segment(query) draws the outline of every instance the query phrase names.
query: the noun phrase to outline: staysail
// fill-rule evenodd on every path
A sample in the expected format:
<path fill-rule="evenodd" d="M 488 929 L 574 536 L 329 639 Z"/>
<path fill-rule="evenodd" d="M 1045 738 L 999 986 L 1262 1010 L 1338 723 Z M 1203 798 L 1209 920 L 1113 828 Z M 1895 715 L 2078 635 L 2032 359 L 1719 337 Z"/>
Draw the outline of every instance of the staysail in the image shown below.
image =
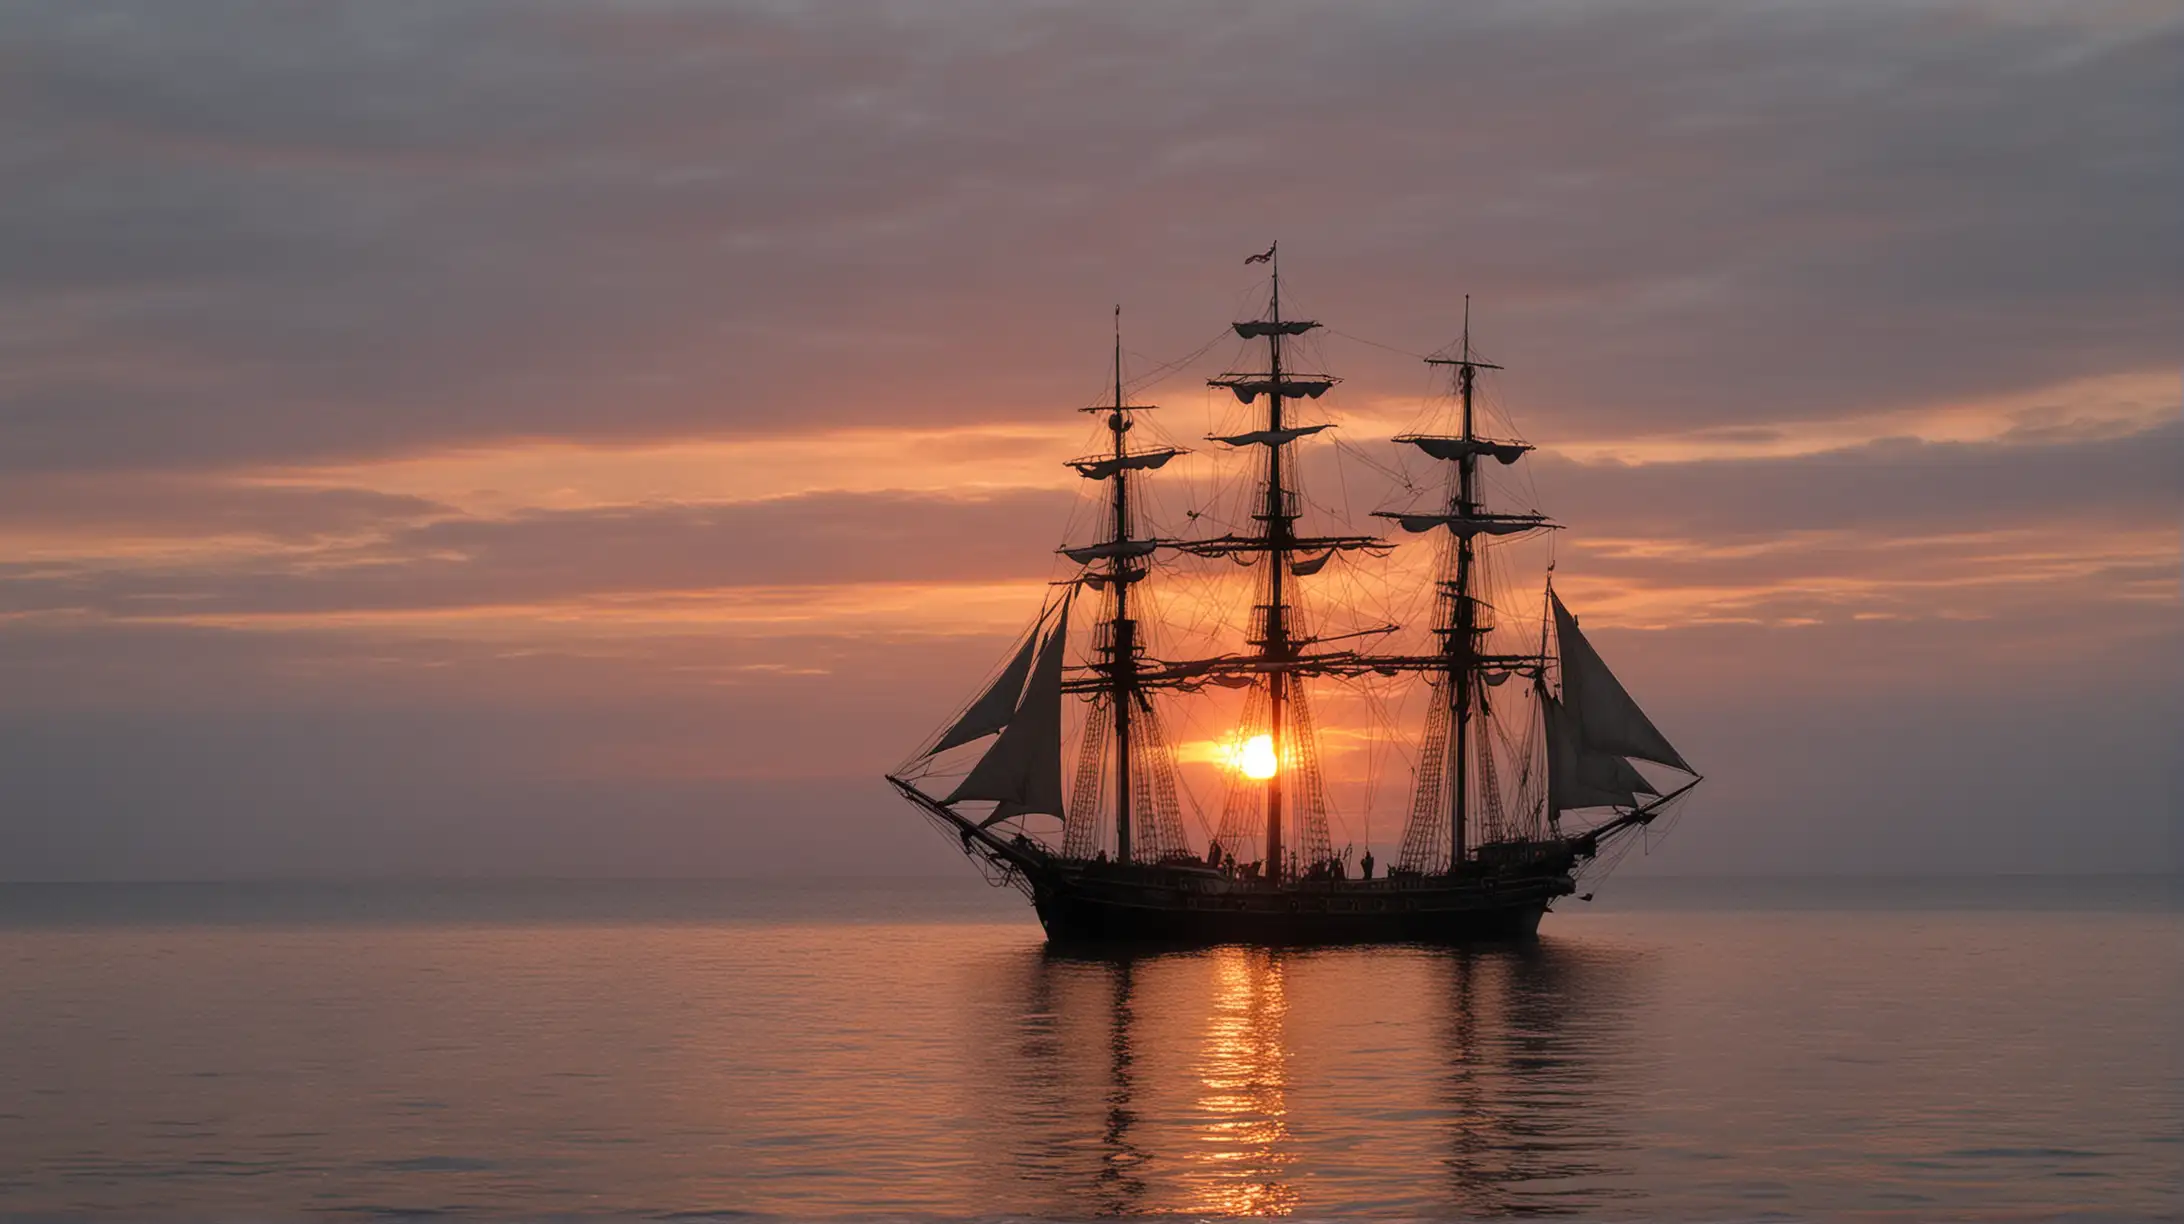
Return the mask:
<path fill-rule="evenodd" d="M 1576 714 L 1551 694 L 1542 693 L 1543 719 L 1549 763 L 1549 806 L 1556 813 L 1583 808 L 1638 806 L 1640 794 L 1654 794 L 1654 789 L 1625 758 L 1588 749 Z"/>
<path fill-rule="evenodd" d="M 1014 715 L 1038 646 L 1039 629 L 1044 619 L 1044 614 L 1028 631 L 1021 646 L 992 684 L 940 738 L 926 755 L 931 756 L 1002 730 Z"/>
<path fill-rule="evenodd" d="M 1578 629 L 1577 621 L 1550 590 L 1562 671 L 1562 702 L 1580 730 L 1584 747 L 1590 751 L 1620 757 L 1633 757 L 1692 773 L 1696 773 L 1657 729 Z"/>
<path fill-rule="evenodd" d="M 1061 815 L 1065 809 L 1061 776 L 1062 717 L 1062 687 L 1069 605 L 1066 598 L 1053 627 L 1040 649 L 1020 702 L 985 755 L 944 802 L 950 804 L 970 800 L 990 800 L 998 802 L 987 823 L 1026 813 Z"/>

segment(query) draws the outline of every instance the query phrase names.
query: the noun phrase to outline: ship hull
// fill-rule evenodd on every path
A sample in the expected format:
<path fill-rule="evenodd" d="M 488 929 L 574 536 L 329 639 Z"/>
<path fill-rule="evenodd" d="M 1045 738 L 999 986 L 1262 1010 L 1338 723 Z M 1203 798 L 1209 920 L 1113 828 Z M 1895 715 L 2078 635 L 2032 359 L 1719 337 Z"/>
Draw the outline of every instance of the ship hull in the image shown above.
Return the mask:
<path fill-rule="evenodd" d="M 1225 878 L 1214 873 L 1141 868 L 1032 872 L 1029 892 L 1050 943 L 1058 945 L 1200 945 L 1230 943 L 1277 945 L 1474 942 L 1531 939 L 1553 900 L 1575 889 L 1567 871 L 1535 871 L 1369 881 L 1328 881 L 1274 886 Z"/>
<path fill-rule="evenodd" d="M 1530 939 L 1555 900 L 1575 892 L 1575 875 L 1616 825 L 1573 837 L 1480 844 L 1455 872 L 1362 879 L 1319 878 L 1274 883 L 1188 859 L 1152 864 L 1065 859 L 1021 834 L 1003 837 L 957 814 L 903 779 L 888 780 L 939 827 L 951 833 L 992 882 L 1014 884 L 1031 899 L 1051 945 L 1187 946 L 1231 943 L 1281 945 L 1468 942 Z M 1619 823 L 1636 825 L 1651 817 L 1633 813 Z"/>

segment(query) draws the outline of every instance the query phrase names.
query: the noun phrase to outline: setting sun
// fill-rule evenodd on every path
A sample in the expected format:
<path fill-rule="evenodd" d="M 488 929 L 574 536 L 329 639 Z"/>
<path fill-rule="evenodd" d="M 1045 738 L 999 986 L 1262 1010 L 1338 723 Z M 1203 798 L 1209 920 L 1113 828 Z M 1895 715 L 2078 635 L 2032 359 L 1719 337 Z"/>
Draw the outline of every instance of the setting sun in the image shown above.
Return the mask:
<path fill-rule="evenodd" d="M 1249 737 L 1234 754 L 1233 766 L 1250 779 L 1264 780 L 1272 778 L 1278 770 L 1278 763 L 1271 736 L 1266 734 Z"/>

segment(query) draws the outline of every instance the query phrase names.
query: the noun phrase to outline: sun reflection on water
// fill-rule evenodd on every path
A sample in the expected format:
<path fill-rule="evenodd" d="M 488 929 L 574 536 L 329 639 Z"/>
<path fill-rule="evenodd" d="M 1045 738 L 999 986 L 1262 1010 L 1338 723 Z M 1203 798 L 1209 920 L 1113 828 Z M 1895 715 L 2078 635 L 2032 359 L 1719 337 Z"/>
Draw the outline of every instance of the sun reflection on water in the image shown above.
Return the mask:
<path fill-rule="evenodd" d="M 980 1009 L 1010 1032 L 997 1046 L 976 1037 L 986 1026 L 966 1025 L 966 1039 L 990 1075 L 968 1139 L 991 1198 L 1040 1215 L 1244 1217 L 1306 1215 L 1329 1201 L 1387 1214 L 1555 1214 L 1616 1203 L 1624 1192 L 1629 1042 L 1620 1019 L 1631 977 L 1617 958 L 1546 947 L 1476 951 L 1425 948 L 1281 950 L 1228 947 L 1188 951 L 1092 954 L 1040 950 L 996 965 L 1003 975 Z"/>
<path fill-rule="evenodd" d="M 1298 1206 L 1299 1192 L 1286 1175 L 1297 1157 L 1289 1148 L 1286 1098 L 1288 1053 L 1283 1040 L 1287 1009 L 1283 965 L 1277 953 L 1261 949 L 1223 948 L 1214 953 L 1215 982 L 1197 1069 L 1201 1089 L 1196 1100 L 1198 1143 L 1189 1153 L 1190 1211 L 1209 1214 L 1262 1216 L 1291 1214 Z"/>

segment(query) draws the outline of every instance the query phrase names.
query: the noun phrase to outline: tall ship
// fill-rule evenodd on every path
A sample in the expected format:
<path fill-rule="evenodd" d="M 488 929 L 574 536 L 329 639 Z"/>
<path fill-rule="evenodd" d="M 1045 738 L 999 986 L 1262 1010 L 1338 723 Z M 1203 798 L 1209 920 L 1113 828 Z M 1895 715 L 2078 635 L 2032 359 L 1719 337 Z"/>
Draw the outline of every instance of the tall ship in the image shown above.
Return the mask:
<path fill-rule="evenodd" d="M 1209 436 L 1207 447 L 1138 440 L 1153 406 L 1129 402 L 1118 314 L 1112 387 L 1093 408 L 1099 448 L 1066 464 L 1088 483 L 1086 539 L 1057 550 L 1059 573 L 1037 615 L 972 698 L 886 780 L 995 882 L 1023 891 L 1053 944 L 1442 942 L 1527 937 L 1588 872 L 1610 864 L 1700 780 L 1629 694 L 1554 591 L 1549 518 L 1495 503 L 1532 448 L 1507 428 L 1481 431 L 1482 381 L 1499 367 L 1473 351 L 1467 298 L 1460 341 L 1425 361 L 1448 380 L 1420 429 L 1392 436 L 1393 465 L 1347 450 L 1386 484 L 1376 508 L 1355 517 L 1307 492 L 1341 444 L 1318 405 L 1340 380 L 1314 367 L 1319 322 L 1284 315 L 1277 251 L 1270 249 L 1265 314 L 1231 325 L 1238 357 L 1207 384 L 1238 428 Z M 1375 818 L 1401 829 L 1392 863 L 1375 863 L 1370 833 Z M 1180 516 L 1162 481 L 1197 467 Z M 1370 759 L 1367 770 L 1333 768 L 1328 743 L 1339 736 L 1343 760 Z"/>

